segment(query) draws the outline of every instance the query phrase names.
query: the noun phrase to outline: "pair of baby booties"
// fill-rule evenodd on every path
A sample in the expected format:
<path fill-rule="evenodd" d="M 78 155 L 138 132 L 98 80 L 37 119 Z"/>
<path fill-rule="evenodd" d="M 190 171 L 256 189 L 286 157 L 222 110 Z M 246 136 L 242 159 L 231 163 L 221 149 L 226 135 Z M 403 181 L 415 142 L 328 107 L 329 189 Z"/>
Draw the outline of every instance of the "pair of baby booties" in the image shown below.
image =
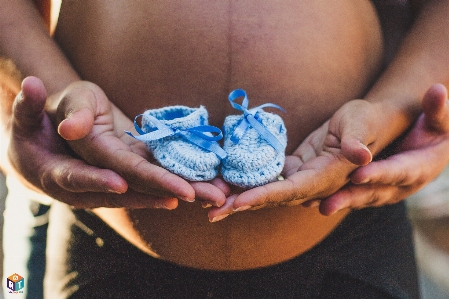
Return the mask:
<path fill-rule="evenodd" d="M 217 143 L 223 136 L 221 129 L 208 125 L 208 113 L 205 107 L 191 108 L 184 106 L 171 106 L 158 109 L 148 110 L 135 118 L 142 117 L 141 127 L 134 121 L 135 129 L 141 135 L 135 136 L 127 132 L 131 136 L 145 143 L 157 161 L 166 169 L 190 181 L 206 181 L 211 180 L 217 176 L 221 165 L 221 173 L 224 180 L 229 183 L 244 188 L 250 188 L 263 185 L 273 181 L 279 176 L 283 168 L 285 159 L 285 149 L 287 144 L 286 129 L 281 117 L 275 114 L 264 111 L 264 107 L 272 107 L 283 110 L 280 106 L 269 103 L 248 110 L 248 99 L 245 91 L 241 89 L 236 89 L 229 94 L 229 101 L 234 108 L 243 112 L 241 115 L 231 115 L 226 117 L 223 125 L 224 139 L 223 148 Z M 243 97 L 242 105 L 237 104 L 234 100 Z"/>

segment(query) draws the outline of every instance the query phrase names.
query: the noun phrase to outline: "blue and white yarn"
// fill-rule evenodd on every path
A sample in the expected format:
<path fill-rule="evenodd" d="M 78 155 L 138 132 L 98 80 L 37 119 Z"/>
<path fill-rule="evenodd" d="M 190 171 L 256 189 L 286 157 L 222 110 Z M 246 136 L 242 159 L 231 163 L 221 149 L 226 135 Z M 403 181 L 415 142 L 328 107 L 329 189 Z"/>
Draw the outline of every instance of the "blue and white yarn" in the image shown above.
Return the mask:
<path fill-rule="evenodd" d="M 287 142 L 286 128 L 282 119 L 279 115 L 264 111 L 263 108 L 268 107 L 273 107 L 283 110 L 279 106 L 269 103 L 248 110 L 248 100 L 246 94 L 243 90 L 238 89 L 232 92 L 229 96 L 229 100 L 234 108 L 242 111 L 243 115 L 233 115 L 226 117 L 223 128 L 225 137 L 224 146 L 227 156 L 222 162 L 222 168 L 221 172 L 224 180 L 232 184 L 245 188 L 250 188 L 264 185 L 277 179 L 283 169 L 285 161 L 285 150 Z M 243 96 L 244 98 L 242 105 L 234 103 L 235 99 Z"/>
<path fill-rule="evenodd" d="M 128 132 L 127 133 L 135 138 L 144 142 L 152 153 L 155 159 L 160 163 L 162 167 L 190 181 L 207 181 L 216 177 L 221 160 L 227 155 L 221 148 L 216 141 L 222 137 L 221 132 L 218 128 L 214 127 L 208 125 L 208 114 L 206 109 L 202 106 L 198 108 L 191 108 L 184 106 L 171 106 L 158 109 L 150 110 L 145 111 L 142 115 L 142 126 L 141 130 L 136 124 L 136 130 L 142 135 L 138 136 L 134 136 Z M 210 133 L 219 133 L 219 136 L 214 136 Z"/>

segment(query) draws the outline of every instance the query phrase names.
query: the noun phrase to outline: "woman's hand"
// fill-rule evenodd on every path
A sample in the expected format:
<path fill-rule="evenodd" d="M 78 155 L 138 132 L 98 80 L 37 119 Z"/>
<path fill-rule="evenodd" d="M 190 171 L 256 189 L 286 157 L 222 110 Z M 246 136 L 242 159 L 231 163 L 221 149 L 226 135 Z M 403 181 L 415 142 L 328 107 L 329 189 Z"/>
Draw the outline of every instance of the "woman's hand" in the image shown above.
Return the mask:
<path fill-rule="evenodd" d="M 346 104 L 335 113 L 331 119 L 309 135 L 303 143 L 296 149 L 294 153 L 286 157 L 284 169 L 282 173 L 284 180 L 271 183 L 242 192 L 233 192 L 224 205 L 219 209 L 211 209 L 209 215 L 210 221 L 217 221 L 230 214 L 237 211 L 267 207 L 286 206 L 297 205 L 307 201 L 325 198 L 337 191 L 349 182 L 349 174 L 361 165 L 365 165 L 371 161 L 372 155 L 367 145 L 374 146 L 376 127 L 377 123 L 372 115 L 375 113 L 375 107 L 367 101 L 355 100 Z"/>

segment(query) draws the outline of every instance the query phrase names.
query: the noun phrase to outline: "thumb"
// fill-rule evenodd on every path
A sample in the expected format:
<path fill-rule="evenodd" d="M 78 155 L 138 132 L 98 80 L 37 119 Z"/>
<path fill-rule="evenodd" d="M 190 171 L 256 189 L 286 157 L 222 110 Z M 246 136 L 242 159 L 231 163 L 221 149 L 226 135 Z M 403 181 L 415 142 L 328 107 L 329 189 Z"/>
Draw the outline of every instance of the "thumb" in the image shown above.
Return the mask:
<path fill-rule="evenodd" d="M 346 159 L 347 159 L 352 163 L 357 165 L 362 166 L 366 165 L 371 162 L 372 158 L 372 152 L 367 148 L 368 141 L 366 141 L 368 138 L 369 127 L 363 119 L 359 117 L 354 117 L 348 121 L 344 122 L 341 128 L 341 150 Z"/>
<path fill-rule="evenodd" d="M 430 129 L 441 132 L 449 132 L 449 107 L 447 101 L 448 96 L 448 92 L 445 86 L 441 84 L 435 84 L 428 90 L 424 96 L 422 104 L 424 113 L 424 122 L 426 126 Z"/>
<path fill-rule="evenodd" d="M 368 164 L 372 159 L 372 154 L 368 147 L 371 141 L 373 129 L 372 116 L 375 112 L 371 104 L 364 100 L 354 100 L 349 102 L 339 109 L 339 117 L 336 117 L 336 129 L 334 130 L 340 142 L 341 151 L 345 158 L 354 164 L 361 166 Z"/>
<path fill-rule="evenodd" d="M 44 115 L 44 109 L 47 97 L 47 93 L 43 83 L 41 80 L 35 77 L 27 77 L 22 82 L 22 89 L 15 98 L 13 109 L 13 121 L 14 125 L 23 130 L 31 131 L 39 126 Z"/>
<path fill-rule="evenodd" d="M 77 82 L 71 86 L 61 95 L 61 99 L 57 108 L 56 114 L 58 123 L 58 132 L 60 136 L 67 140 L 77 140 L 86 136 L 92 129 L 94 125 L 96 106 L 95 94 L 88 88 L 84 87 L 82 82 Z"/>
<path fill-rule="evenodd" d="M 368 147 L 360 140 L 358 136 L 356 136 L 349 134 L 343 134 L 341 142 L 341 146 L 343 155 L 352 163 L 360 166 L 364 166 L 372 161 L 372 154 Z"/>

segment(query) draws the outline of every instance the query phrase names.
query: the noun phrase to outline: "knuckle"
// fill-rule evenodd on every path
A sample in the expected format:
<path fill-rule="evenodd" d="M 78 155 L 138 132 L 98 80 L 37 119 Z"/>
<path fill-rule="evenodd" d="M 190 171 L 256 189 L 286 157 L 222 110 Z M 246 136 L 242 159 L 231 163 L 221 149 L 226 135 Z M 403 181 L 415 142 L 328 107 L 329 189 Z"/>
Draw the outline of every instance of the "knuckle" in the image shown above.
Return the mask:
<path fill-rule="evenodd" d="M 74 192 L 74 191 L 78 191 L 80 188 L 79 184 L 81 183 L 76 180 L 76 176 L 74 173 L 75 169 L 67 167 L 62 167 L 62 168 L 58 170 L 57 177 L 58 178 L 57 182 L 59 186 L 66 190 Z"/>
<path fill-rule="evenodd" d="M 46 171 L 44 171 L 40 177 L 40 186 L 43 192 L 47 194 L 52 195 L 57 187 L 58 185 L 54 179 L 52 172 Z"/>

